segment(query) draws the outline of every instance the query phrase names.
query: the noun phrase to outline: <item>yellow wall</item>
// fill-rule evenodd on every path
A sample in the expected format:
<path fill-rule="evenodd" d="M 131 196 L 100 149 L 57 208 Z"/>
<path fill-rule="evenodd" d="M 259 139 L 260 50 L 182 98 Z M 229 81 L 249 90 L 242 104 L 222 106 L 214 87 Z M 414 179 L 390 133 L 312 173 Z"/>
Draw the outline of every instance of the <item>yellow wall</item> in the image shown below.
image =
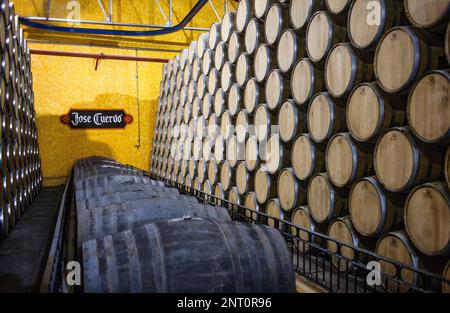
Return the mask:
<path fill-rule="evenodd" d="M 95 60 L 63 57 L 32 55 L 32 65 L 39 140 L 45 185 L 57 185 L 63 182 L 75 160 L 90 155 L 99 155 L 112 157 L 121 162 L 130 164 L 144 169 L 148 168 L 161 74 L 162 64 L 142 62 L 138 63 L 139 98 L 140 106 L 141 138 L 140 147 L 138 141 L 136 70 L 136 62 L 102 60 L 95 72 Z M 196 39 L 200 32 L 186 31 L 161 37 L 143 38 L 116 38 L 96 36 L 76 36 L 57 33 L 44 33 L 28 28 L 25 35 L 30 39 L 106 44 L 110 46 L 130 46 L 168 48 L 181 50 L 192 40 Z M 100 108 L 123 109 L 134 117 L 134 122 L 123 130 L 72 130 L 60 122 L 60 115 L 68 113 L 71 108 Z M 114 0 L 114 22 L 157 23 L 161 25 L 164 21 L 156 6 L 155 2 L 150 0 Z M 122 55 L 170 58 L 176 53 L 86 47 L 53 45 L 38 43 L 32 43 L 29 48 L 61 51 L 99 53 Z M 15 4 L 17 14 L 24 16 L 45 16 L 46 0 L 17 0 Z M 104 18 L 96 0 L 81 0 L 81 19 L 100 20 Z M 216 20 L 210 5 L 206 5 L 191 25 L 205 27 Z M 186 14 L 196 1 L 178 0 L 174 2 L 174 22 L 176 23 Z M 66 6 L 68 1 L 51 1 L 50 17 L 66 17 L 67 13 Z M 215 0 L 216 8 L 223 14 L 223 1 Z M 166 13 L 168 1 L 161 0 Z M 103 1 L 106 7 L 109 1 Z"/>

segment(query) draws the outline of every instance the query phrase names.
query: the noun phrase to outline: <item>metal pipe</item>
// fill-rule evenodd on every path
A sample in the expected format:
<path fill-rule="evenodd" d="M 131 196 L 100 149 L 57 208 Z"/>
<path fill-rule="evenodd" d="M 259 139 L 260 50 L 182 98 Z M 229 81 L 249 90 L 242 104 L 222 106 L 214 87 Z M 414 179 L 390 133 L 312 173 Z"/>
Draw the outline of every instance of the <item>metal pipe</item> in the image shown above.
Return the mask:
<path fill-rule="evenodd" d="M 102 53 L 98 54 L 84 53 L 66 52 L 58 51 L 52 51 L 42 50 L 30 49 L 30 54 L 40 55 L 55 56 L 69 57 L 86 58 L 90 58 L 98 60 L 105 59 L 113 60 L 128 61 L 145 62 L 162 63 L 166 63 L 170 60 L 159 58 L 152 58 L 132 56 L 106 55 Z"/>

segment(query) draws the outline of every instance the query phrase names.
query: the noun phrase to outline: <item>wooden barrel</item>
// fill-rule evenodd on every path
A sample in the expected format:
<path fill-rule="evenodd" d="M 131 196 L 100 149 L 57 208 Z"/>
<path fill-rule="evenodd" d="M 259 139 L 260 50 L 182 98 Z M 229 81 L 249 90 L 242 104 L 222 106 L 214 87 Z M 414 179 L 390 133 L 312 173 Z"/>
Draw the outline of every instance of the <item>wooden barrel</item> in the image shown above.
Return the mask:
<path fill-rule="evenodd" d="M 191 41 L 189 45 L 188 52 L 188 63 L 192 65 L 194 61 L 197 57 L 197 41 Z"/>
<path fill-rule="evenodd" d="M 393 192 L 406 192 L 415 186 L 425 181 L 435 180 L 440 176 L 442 167 L 442 157 L 435 147 L 427 146 L 425 147 L 413 137 L 409 127 L 396 127 L 389 130 L 378 140 L 374 153 L 374 161 L 375 171 L 378 178 L 385 188 Z"/>
<path fill-rule="evenodd" d="M 202 114 L 205 119 L 209 118 L 213 110 L 213 101 L 212 97 L 210 93 L 206 93 L 204 97 L 203 96 L 202 107 Z M 209 86 L 209 83 L 208 84 Z"/>
<path fill-rule="evenodd" d="M 214 57 L 213 56 L 213 50 L 209 49 L 207 49 L 204 53 L 202 61 L 202 72 L 203 74 L 208 76 L 208 75 L 210 71 L 213 66 L 213 61 Z"/>
<path fill-rule="evenodd" d="M 233 134 L 234 130 L 233 121 L 233 119 L 229 110 L 227 110 L 222 114 L 221 121 L 221 126 L 220 124 L 221 131 L 221 136 L 222 136 L 224 140 L 229 140 Z"/>
<path fill-rule="evenodd" d="M 317 148 L 316 144 L 313 141 L 309 134 L 302 134 L 295 139 L 291 152 L 291 159 L 292 167 L 297 178 L 301 181 L 307 181 L 315 174 L 321 172 L 325 170 L 325 156 L 324 152 Z"/>
<path fill-rule="evenodd" d="M 317 223 L 322 223 L 331 222 L 334 218 L 345 215 L 347 212 L 347 194 L 345 190 L 334 187 L 331 183 L 326 173 L 318 173 L 309 181 L 307 196 L 308 207 L 310 208 L 312 216 Z"/>
<path fill-rule="evenodd" d="M 307 130 L 306 121 L 306 114 L 298 109 L 297 106 L 293 100 L 287 100 L 282 105 L 278 114 L 278 121 L 280 137 L 284 143 L 288 143 L 294 140 L 299 134 L 304 132 Z"/>
<path fill-rule="evenodd" d="M 189 101 L 189 103 L 184 106 L 183 119 L 184 123 L 188 124 L 191 119 L 192 115 L 192 107 Z"/>
<path fill-rule="evenodd" d="M 317 143 L 323 143 L 328 141 L 335 134 L 346 130 L 345 117 L 345 110 L 337 106 L 335 102 L 328 93 L 323 92 L 314 96 L 308 108 L 307 119 L 308 128 L 311 138 Z"/>
<path fill-rule="evenodd" d="M 213 140 L 215 140 L 215 139 L 220 133 L 219 119 L 215 113 L 212 113 L 209 118 L 207 124 L 207 133 L 209 138 Z"/>
<path fill-rule="evenodd" d="M 320 66 L 324 64 L 326 58 L 334 44 L 346 41 L 346 28 L 337 25 L 331 18 L 330 14 L 325 11 L 317 11 L 312 17 L 308 25 L 306 36 L 306 49 L 310 60 Z"/>
<path fill-rule="evenodd" d="M 215 49 L 217 45 L 220 41 L 221 27 L 221 23 L 217 22 L 214 22 L 211 26 L 209 33 L 208 41 L 209 49 L 214 50 L 216 50 Z"/>
<path fill-rule="evenodd" d="M 255 78 L 250 78 L 247 82 L 245 86 L 244 93 L 244 104 L 245 108 L 249 114 L 253 114 L 256 108 L 263 100 L 263 94 L 260 90 L 260 88 Z"/>
<path fill-rule="evenodd" d="M 324 72 L 314 66 L 312 62 L 307 58 L 303 58 L 298 61 L 295 65 L 292 72 L 291 79 L 291 88 L 292 96 L 296 103 L 303 106 L 307 106 L 314 95 L 318 93 L 323 91 L 325 88 L 323 73 Z"/>
<path fill-rule="evenodd" d="M 244 195 L 248 192 L 252 190 L 253 190 L 254 182 L 254 176 L 250 174 L 246 167 L 245 162 L 239 162 L 237 166 L 236 173 L 236 186 L 238 191 L 240 195 Z"/>
<path fill-rule="evenodd" d="M 345 25 L 347 21 L 347 16 L 351 6 L 352 0 L 325 0 L 326 6 L 328 10 L 335 18 L 335 20 Z"/>
<path fill-rule="evenodd" d="M 444 280 L 450 281 L 450 260 L 449 260 L 446 265 L 443 272 L 442 276 Z M 443 283 L 442 281 L 442 291 L 445 293 L 450 293 L 450 283 L 448 283 L 444 281 Z"/>
<path fill-rule="evenodd" d="M 253 7 L 250 0 L 240 0 L 238 6 L 236 16 L 236 31 L 239 33 L 243 33 L 246 29 L 248 23 L 250 19 L 253 14 Z"/>
<path fill-rule="evenodd" d="M 406 201 L 404 213 L 405 228 L 413 244 L 422 252 L 429 256 L 448 255 L 450 252 L 450 195 L 445 182 L 436 182 L 422 185 L 415 188 L 409 195 Z"/>
<path fill-rule="evenodd" d="M 236 80 L 240 87 L 244 87 L 246 83 L 254 73 L 253 64 L 253 63 L 250 58 L 250 56 L 246 53 L 242 53 L 239 57 L 236 66 Z"/>
<path fill-rule="evenodd" d="M 282 74 L 280 70 L 275 69 L 270 72 L 268 78 L 266 82 L 265 89 L 266 102 L 270 110 L 278 110 L 284 100 L 290 96 L 290 86 L 289 82 Z"/>
<path fill-rule="evenodd" d="M 230 37 L 228 45 L 228 61 L 234 63 L 236 62 L 240 54 L 244 51 L 245 45 L 244 37 L 240 34 L 236 32 L 233 32 Z"/>
<path fill-rule="evenodd" d="M 276 0 L 260 0 L 254 2 L 254 11 L 255 17 L 259 19 L 263 19 L 267 13 L 271 5 L 277 2 Z"/>
<path fill-rule="evenodd" d="M 364 245 L 353 226 L 349 215 L 335 220 L 330 224 L 328 231 L 328 236 L 331 238 L 355 248 L 360 249 L 364 249 Z M 332 255 L 331 258 L 333 265 L 341 271 L 347 272 L 357 268 L 350 262 L 352 261 L 363 262 L 368 258 L 363 254 L 347 246 L 340 246 L 340 250 L 336 243 L 330 240 L 327 240 L 327 246 L 328 250 L 340 256 Z"/>
<path fill-rule="evenodd" d="M 409 26 L 402 26 L 390 29 L 382 38 L 375 52 L 374 68 L 376 77 L 381 88 L 389 93 L 404 93 L 408 91 L 410 86 L 419 78 L 423 76 L 427 70 L 436 69 L 439 63 L 439 58 L 443 56 L 444 52 L 442 48 L 433 47 L 424 42 L 415 29 Z"/>
<path fill-rule="evenodd" d="M 217 183 L 214 187 L 215 204 L 219 206 L 225 206 L 222 204 L 224 204 L 222 200 L 225 200 L 226 196 L 225 192 L 221 184 L 222 183 Z"/>
<path fill-rule="evenodd" d="M 245 110 L 241 110 L 238 114 L 236 120 L 236 127 L 235 131 L 236 133 L 236 137 L 239 143 L 241 143 L 245 144 L 246 140 L 248 139 L 249 133 L 249 128 L 248 130 L 249 124 L 249 118 L 248 114 Z"/>
<path fill-rule="evenodd" d="M 186 104 L 187 100 L 188 93 L 188 89 L 187 86 L 182 86 L 181 90 L 180 91 L 180 95 L 178 107 L 183 106 Z"/>
<path fill-rule="evenodd" d="M 447 186 L 450 190 L 450 147 L 448 147 L 446 152 L 444 166 L 444 174 L 447 184 Z"/>
<path fill-rule="evenodd" d="M 421 140 L 427 143 L 440 143 L 444 144 L 448 143 L 450 136 L 450 108 L 449 104 L 450 90 L 450 70 L 442 70 L 429 73 L 419 81 L 415 85 L 410 92 L 407 109 L 407 115 L 409 124 L 414 134 Z"/>
<path fill-rule="evenodd" d="M 268 44 L 262 44 L 257 48 L 254 60 L 254 71 L 256 80 L 260 83 L 264 82 L 266 78 L 269 74 L 271 70 L 275 68 L 276 64 L 276 54 L 274 50 L 270 48 Z"/>
<path fill-rule="evenodd" d="M 284 8 L 281 4 L 273 4 L 269 9 L 266 15 L 265 24 L 265 40 L 268 45 L 273 45 L 278 42 L 282 33 L 284 29 L 288 28 L 289 22 L 289 14 L 288 10 Z"/>
<path fill-rule="evenodd" d="M 207 161 L 206 161 L 203 159 L 202 159 L 198 161 L 197 170 L 197 176 L 199 183 L 203 183 L 206 179 L 207 171 Z"/>
<path fill-rule="evenodd" d="M 184 86 L 188 87 L 189 84 L 192 78 L 192 65 L 188 63 L 185 68 L 183 72 L 184 76 L 183 81 Z"/>
<path fill-rule="evenodd" d="M 193 62 L 192 67 L 192 80 L 195 82 L 197 82 L 202 72 L 202 61 L 198 58 L 196 57 Z"/>
<path fill-rule="evenodd" d="M 404 197 L 398 194 L 389 192 L 383 188 L 375 176 L 363 178 L 357 181 L 351 188 L 349 198 L 349 210 L 353 225 L 360 234 L 367 237 L 378 237 L 390 231 L 400 228 L 403 222 L 403 213 Z"/>
<path fill-rule="evenodd" d="M 266 104 L 260 104 L 257 108 L 254 115 L 254 120 L 255 134 L 259 142 L 267 142 L 268 138 L 270 137 L 272 129 L 271 128 L 276 125 L 276 116 L 272 115 L 269 109 Z"/>
<path fill-rule="evenodd" d="M 216 138 L 214 144 L 214 159 L 218 162 L 220 162 L 224 160 L 225 154 L 225 146 L 226 142 L 224 138 L 219 134 Z"/>
<path fill-rule="evenodd" d="M 375 48 L 384 32 L 400 23 L 403 11 L 403 6 L 397 1 L 376 0 L 369 4 L 367 0 L 355 0 L 351 5 L 348 17 L 348 35 L 353 45 L 358 49 L 368 49 L 372 52 Z M 375 12 L 379 12 L 379 16 L 374 15 Z M 372 22 L 368 24 L 368 18 Z"/>
<path fill-rule="evenodd" d="M 218 182 L 219 170 L 219 166 L 217 162 L 218 161 L 211 159 L 213 160 L 209 160 L 207 164 L 208 168 L 207 169 L 208 177 L 208 181 L 213 185 L 217 183 Z"/>
<path fill-rule="evenodd" d="M 358 84 L 366 81 L 370 81 L 373 75 L 373 66 L 364 62 L 358 57 L 355 51 L 349 43 L 337 43 L 331 50 L 327 58 L 325 66 L 325 82 L 328 92 L 334 97 L 338 98 L 347 96 L 354 88 Z"/>
<path fill-rule="evenodd" d="M 198 99 L 203 99 L 207 91 L 208 78 L 206 75 L 202 74 L 199 78 L 197 82 L 197 96 L 200 98 Z"/>
<path fill-rule="evenodd" d="M 264 40 L 264 27 L 260 20 L 256 19 L 257 18 L 253 18 L 249 21 L 245 34 L 245 45 L 246 53 L 250 55 L 253 55 L 257 48 Z"/>
<path fill-rule="evenodd" d="M 200 33 L 197 40 L 197 56 L 199 59 L 203 59 L 204 54 L 207 49 L 208 49 L 208 45 L 209 33 Z"/>
<path fill-rule="evenodd" d="M 214 192 L 212 183 L 208 180 L 207 180 L 203 183 L 203 187 L 202 189 L 204 198 L 207 204 L 209 203 L 213 203 L 215 201 L 213 197 L 212 197 Z"/>
<path fill-rule="evenodd" d="M 189 161 L 188 168 L 188 172 L 190 177 L 195 177 L 197 173 L 197 165 L 198 161 L 194 159 L 190 159 Z"/>
<path fill-rule="evenodd" d="M 184 72 L 180 70 L 177 74 L 176 79 L 176 88 L 178 91 L 179 92 L 181 88 L 184 84 Z"/>
<path fill-rule="evenodd" d="M 405 0 L 404 4 L 406 14 L 410 22 L 416 27 L 430 30 L 435 31 L 445 31 L 448 21 L 448 17 L 450 13 L 450 1 L 446 0 L 442 1 L 424 0 L 426 1 L 414 0 Z"/>
<path fill-rule="evenodd" d="M 236 213 L 240 211 L 238 205 L 239 207 L 242 203 L 242 200 L 237 189 L 237 187 L 233 186 L 235 187 L 231 187 L 230 191 L 228 194 L 228 200 L 230 203 L 231 207 L 228 208 L 230 208 L 232 212 L 236 212 Z M 237 205 L 238 206 L 233 206 L 233 205 Z"/>
<path fill-rule="evenodd" d="M 379 255 L 410 267 L 416 270 L 420 270 L 420 257 L 407 235 L 404 231 L 394 231 L 386 234 L 379 239 L 376 246 L 375 252 Z M 412 285 L 418 285 L 420 280 L 419 273 L 403 268 L 400 273 L 397 273 L 397 267 L 392 263 L 380 260 L 381 270 L 382 273 L 394 279 L 400 279 L 402 281 Z M 404 284 L 400 284 L 400 285 L 392 280 L 387 280 L 382 279 L 382 284 L 388 291 L 396 293 L 397 292 L 406 292 L 410 289 Z"/>
<path fill-rule="evenodd" d="M 266 209 L 266 213 L 269 217 L 267 222 L 268 226 L 272 227 L 276 227 L 278 229 L 283 231 L 285 227 L 283 223 L 280 223 L 274 219 L 276 219 L 282 221 L 286 218 L 285 213 L 282 209 L 280 203 L 278 199 L 274 198 L 275 199 L 271 199 L 267 202 Z"/>
<path fill-rule="evenodd" d="M 290 212 L 297 207 L 306 203 L 306 190 L 300 183 L 295 176 L 294 172 L 292 168 L 286 168 L 281 171 L 278 177 L 277 184 L 277 190 L 278 198 L 282 207 L 284 211 Z"/>
<path fill-rule="evenodd" d="M 233 84 L 236 80 L 236 68 L 234 64 L 230 62 L 226 62 L 223 67 L 221 74 L 221 86 L 224 92 L 229 92 L 230 89 Z"/>
<path fill-rule="evenodd" d="M 232 33 L 235 29 L 236 19 L 236 12 L 233 12 L 229 11 L 231 12 L 226 12 L 223 16 L 221 24 L 221 38 L 222 42 L 228 43 L 229 40 Z"/>
<path fill-rule="evenodd" d="M 228 58 L 227 56 L 227 52 L 228 48 L 227 49 L 227 44 L 223 42 L 219 42 L 216 47 L 215 51 L 214 52 L 214 67 L 219 71 L 220 71 Z"/>
<path fill-rule="evenodd" d="M 237 115 L 241 110 L 242 97 L 241 94 L 241 89 L 238 83 L 234 83 L 230 88 L 230 90 L 228 98 L 228 109 L 230 113 L 233 117 Z"/>
<path fill-rule="evenodd" d="M 383 93 L 376 82 L 371 83 L 363 83 L 357 86 L 350 95 L 347 104 L 346 114 L 347 118 L 347 126 L 354 139 L 360 142 L 372 142 L 378 138 L 385 131 L 389 128 L 394 126 L 403 125 L 406 119 L 405 112 L 397 109 L 394 105 L 398 104 L 397 99 L 390 97 Z"/>
<path fill-rule="evenodd" d="M 304 253 L 308 253 L 311 249 L 311 244 L 317 245 L 321 245 L 323 241 L 322 238 L 316 235 L 317 233 L 326 234 L 326 228 L 319 224 L 315 223 L 307 206 L 301 206 L 293 211 L 291 219 L 291 223 L 299 227 L 299 228 L 291 226 L 290 232 L 294 236 L 301 239 L 297 242 L 297 246 L 300 252 Z"/>
<path fill-rule="evenodd" d="M 230 161 L 226 160 L 222 162 L 220 174 L 220 180 L 222 187 L 224 191 L 228 191 L 234 184 L 235 182 L 234 177 L 235 179 L 234 171 L 230 164 Z"/>
<path fill-rule="evenodd" d="M 315 1 L 303 0 L 291 0 L 290 7 L 290 22 L 293 29 L 297 31 L 302 31 L 306 30 L 309 21 L 314 13 L 317 11 L 324 9 L 324 0 Z"/>
<path fill-rule="evenodd" d="M 278 135 L 271 135 L 267 141 L 266 158 L 265 168 L 271 175 L 275 175 L 279 173 L 282 169 L 287 167 L 290 158 L 287 148 L 286 150 L 280 140 Z"/>
<path fill-rule="evenodd" d="M 278 67 L 282 72 L 286 74 L 290 72 L 294 65 L 297 61 L 305 56 L 305 47 L 304 38 L 297 35 L 293 29 L 288 29 L 283 31 L 278 42 L 277 51 L 277 61 Z"/>
<path fill-rule="evenodd" d="M 261 157 L 257 138 L 255 135 L 251 135 L 248 139 L 245 146 L 245 156 L 246 168 L 251 172 L 255 171 L 259 166 Z"/>
<path fill-rule="evenodd" d="M 194 99 L 197 95 L 197 91 L 196 84 L 194 80 L 191 80 L 188 87 L 188 101 L 189 105 L 191 105 Z"/>
<path fill-rule="evenodd" d="M 328 144 L 326 152 L 326 163 L 327 173 L 329 178 L 336 187 L 347 187 L 353 184 L 358 179 L 373 174 L 373 159 L 371 150 L 363 149 L 360 145 L 355 143 L 349 133 L 339 133 L 332 137 L 332 138 Z"/>
<path fill-rule="evenodd" d="M 220 79 L 218 70 L 214 68 L 212 68 L 209 73 L 208 78 L 208 91 L 210 95 L 214 95 L 218 87 Z"/>
<path fill-rule="evenodd" d="M 226 150 L 227 155 L 227 159 L 230 163 L 230 164 L 233 168 L 237 165 L 238 161 L 245 160 L 245 150 L 244 145 L 243 143 L 238 141 L 236 136 L 232 136 L 228 142 L 227 151 Z"/>
<path fill-rule="evenodd" d="M 255 192 L 257 201 L 261 204 L 265 204 L 268 200 L 273 198 L 277 196 L 277 188 L 276 181 L 272 178 L 268 172 L 261 168 L 259 168 L 255 175 Z"/>
<path fill-rule="evenodd" d="M 214 112 L 217 118 L 218 117 L 219 118 L 225 110 L 226 106 L 226 96 L 227 96 L 222 88 L 218 88 L 214 96 Z"/>
<path fill-rule="evenodd" d="M 204 116 L 199 116 L 197 120 L 196 129 L 196 138 L 193 139 L 199 138 L 197 139 L 203 140 L 204 136 L 205 138 L 207 133 L 206 130 L 206 120 Z"/>
<path fill-rule="evenodd" d="M 244 200 L 244 207 L 251 210 L 246 210 L 245 213 L 246 217 L 255 221 L 259 221 L 260 217 L 258 213 L 259 212 L 261 211 L 261 208 L 258 202 L 257 203 L 255 192 L 249 192 L 245 195 Z"/>

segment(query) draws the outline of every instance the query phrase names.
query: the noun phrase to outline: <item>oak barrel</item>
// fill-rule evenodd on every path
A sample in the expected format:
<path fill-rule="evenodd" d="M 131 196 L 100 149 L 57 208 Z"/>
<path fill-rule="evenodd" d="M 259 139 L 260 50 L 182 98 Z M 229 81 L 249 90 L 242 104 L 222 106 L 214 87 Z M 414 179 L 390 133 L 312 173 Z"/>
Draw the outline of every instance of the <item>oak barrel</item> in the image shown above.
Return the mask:
<path fill-rule="evenodd" d="M 295 65 L 292 72 L 291 79 L 291 91 L 293 99 L 295 100 L 297 104 L 307 106 L 314 95 L 318 93 L 323 91 L 325 88 L 323 73 L 324 72 L 314 66 L 312 62 L 307 58 L 303 58 L 298 61 Z"/>
<path fill-rule="evenodd" d="M 243 33 L 246 29 L 248 23 L 250 19 L 253 14 L 254 10 L 252 3 L 250 0 L 240 0 L 238 6 L 236 16 L 236 31 L 239 33 Z"/>
<path fill-rule="evenodd" d="M 325 170 L 325 153 L 320 149 L 316 145 L 313 141 L 309 134 L 302 134 L 295 139 L 291 152 L 291 159 L 292 167 L 297 178 L 301 181 L 307 181 L 315 174 L 321 172 Z"/>
<path fill-rule="evenodd" d="M 278 197 L 280 204 L 284 211 L 290 212 L 297 207 L 306 203 L 306 191 L 304 187 L 300 183 L 295 176 L 294 172 L 292 168 L 286 168 L 281 171 L 278 177 L 277 184 L 277 191 Z"/>
<path fill-rule="evenodd" d="M 277 197 L 277 189 L 276 180 L 272 178 L 268 172 L 261 168 L 256 171 L 255 178 L 255 192 L 257 201 L 261 204 L 265 204 L 268 200 Z"/>
<path fill-rule="evenodd" d="M 406 15 L 410 21 L 415 27 L 420 28 L 428 29 L 434 31 L 444 30 L 447 25 L 448 19 L 450 12 L 450 1 L 446 0 L 439 1 L 427 0 L 405 0 L 404 2 Z"/>
<path fill-rule="evenodd" d="M 269 74 L 271 70 L 275 68 L 277 59 L 276 58 L 276 53 L 268 44 L 262 44 L 257 48 L 254 60 L 254 72 L 257 83 L 263 83 Z"/>
<path fill-rule="evenodd" d="M 245 34 L 245 45 L 246 53 L 250 55 L 253 55 L 257 48 L 264 40 L 264 27 L 260 20 L 256 19 L 257 18 L 253 18 L 249 20 Z"/>
<path fill-rule="evenodd" d="M 267 45 L 273 45 L 278 42 L 282 33 L 284 29 L 288 28 L 289 22 L 289 13 L 287 9 L 283 8 L 283 5 L 279 4 L 273 4 L 269 9 L 266 15 L 265 24 L 265 37 Z"/>
<path fill-rule="evenodd" d="M 275 69 L 270 72 L 268 77 L 266 81 L 265 90 L 266 102 L 270 110 L 278 110 L 284 100 L 290 96 L 290 85 L 288 80 L 283 76 L 281 70 Z"/>
<path fill-rule="evenodd" d="M 256 136 L 255 135 L 251 135 L 248 139 L 245 146 L 246 152 L 245 158 L 246 168 L 251 172 L 255 171 L 259 166 L 260 164 L 260 160 L 262 156 L 260 152 L 260 148 L 258 144 L 258 140 Z"/>
<path fill-rule="evenodd" d="M 235 83 L 231 86 L 228 98 L 228 109 L 230 113 L 233 117 L 237 115 L 241 110 L 242 98 L 242 93 L 241 88 L 238 83 Z"/>
<path fill-rule="evenodd" d="M 283 142 L 288 143 L 294 140 L 299 134 L 304 132 L 307 130 L 306 121 L 306 114 L 298 109 L 297 106 L 293 100 L 286 100 L 282 105 L 279 111 L 278 116 L 278 123 L 279 127 L 280 137 Z"/>
<path fill-rule="evenodd" d="M 275 219 L 282 221 L 285 220 L 285 213 L 282 209 L 279 200 L 276 198 L 269 200 L 266 206 L 266 213 L 269 217 L 267 223 L 270 227 L 274 227 L 280 230 L 284 230 L 284 224 L 277 221 Z"/>
<path fill-rule="evenodd" d="M 254 176 L 250 174 L 246 167 L 245 162 L 239 162 L 237 166 L 236 173 L 236 186 L 238 191 L 241 196 L 243 196 L 248 192 L 252 190 L 253 190 L 254 182 Z"/>
<path fill-rule="evenodd" d="M 305 45 L 304 38 L 297 35 L 293 29 L 284 30 L 278 41 L 277 48 L 277 60 L 278 68 L 285 74 L 290 72 L 296 62 L 300 59 L 305 56 Z"/>
<path fill-rule="evenodd" d="M 246 83 L 250 78 L 253 75 L 254 71 L 253 66 L 254 66 L 249 54 L 245 53 L 242 53 L 239 57 L 237 61 L 236 68 L 236 81 L 239 85 L 240 87 L 244 87 Z"/>
<path fill-rule="evenodd" d="M 317 245 L 321 245 L 323 241 L 321 237 L 317 235 L 318 233 L 322 234 L 326 234 L 326 228 L 319 224 L 315 223 L 307 206 L 302 206 L 294 210 L 291 219 L 291 223 L 298 227 L 291 226 L 290 230 L 291 234 L 299 238 L 297 245 L 300 252 L 304 253 L 308 253 L 312 248 L 310 244 Z"/>
<path fill-rule="evenodd" d="M 247 82 L 244 89 L 244 104 L 245 108 L 249 114 L 253 114 L 258 105 L 263 102 L 263 96 L 264 94 L 258 84 L 255 78 L 250 78 Z"/>
<path fill-rule="evenodd" d="M 231 11 L 225 13 L 222 18 L 221 27 L 221 41 L 228 43 L 229 40 L 232 33 L 235 29 L 236 19 L 236 12 L 231 12 Z"/>
<path fill-rule="evenodd" d="M 261 208 L 258 202 L 257 203 L 255 192 L 249 192 L 245 195 L 244 200 L 244 205 L 247 210 L 245 212 L 246 217 L 255 221 L 259 221 L 261 215 L 257 214 L 261 211 Z"/>
<path fill-rule="evenodd" d="M 270 136 L 267 142 L 266 151 L 266 163 L 263 165 L 268 172 L 272 175 L 274 175 L 278 173 L 289 164 L 290 157 L 287 149 L 284 148 L 283 144 L 280 140 L 279 135 L 275 134 Z"/>
<path fill-rule="evenodd" d="M 297 31 L 305 31 L 307 27 L 308 23 L 312 16 L 315 12 L 324 9 L 324 0 L 290 0 L 290 22 L 293 29 Z"/>
<path fill-rule="evenodd" d="M 224 191 L 228 191 L 235 183 L 234 177 L 235 179 L 234 171 L 230 164 L 230 160 L 226 160 L 222 163 L 220 173 L 220 182 Z"/>

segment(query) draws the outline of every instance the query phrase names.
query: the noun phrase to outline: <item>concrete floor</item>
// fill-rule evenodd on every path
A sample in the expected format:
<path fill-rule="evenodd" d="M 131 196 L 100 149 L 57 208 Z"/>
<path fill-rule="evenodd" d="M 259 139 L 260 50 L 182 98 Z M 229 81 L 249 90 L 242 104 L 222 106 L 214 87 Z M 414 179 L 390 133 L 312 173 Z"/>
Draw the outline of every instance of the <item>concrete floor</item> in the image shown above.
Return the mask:
<path fill-rule="evenodd" d="M 63 187 L 55 188 L 44 188 L 19 221 L 10 234 L 0 245 L 0 292 L 37 292 L 39 288 L 43 267 L 45 264 L 49 246 L 49 241 L 51 237 L 56 217 L 58 205 L 63 191 Z"/>

